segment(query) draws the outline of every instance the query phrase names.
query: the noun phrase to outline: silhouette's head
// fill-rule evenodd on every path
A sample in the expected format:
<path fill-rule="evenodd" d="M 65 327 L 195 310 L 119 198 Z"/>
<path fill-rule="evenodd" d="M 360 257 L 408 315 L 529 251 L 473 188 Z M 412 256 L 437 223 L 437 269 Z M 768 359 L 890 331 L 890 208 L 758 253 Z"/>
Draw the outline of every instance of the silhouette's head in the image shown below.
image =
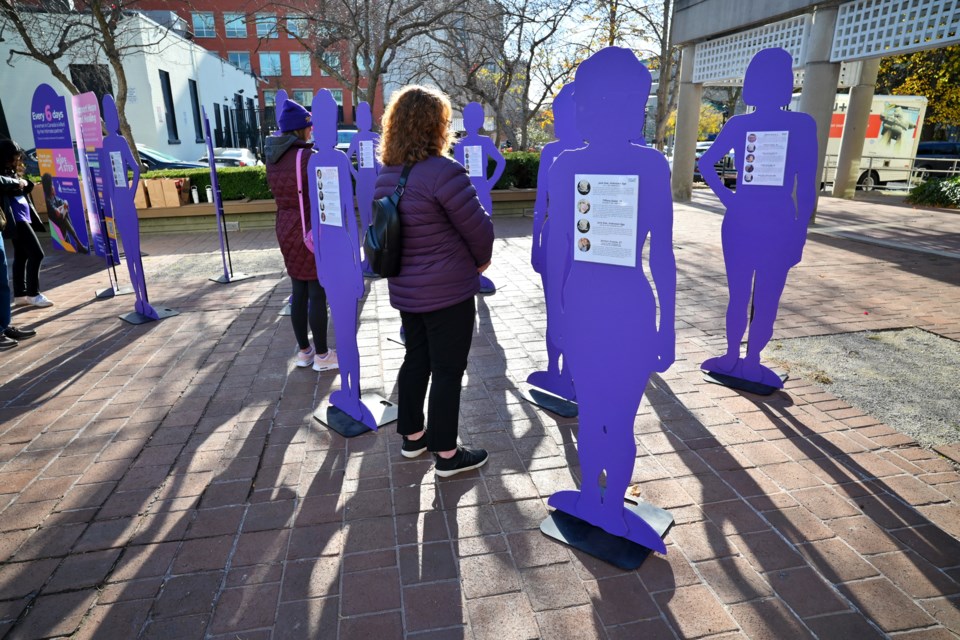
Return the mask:
<path fill-rule="evenodd" d="M 563 140 L 568 139 L 575 140 L 582 139 L 580 136 L 576 126 L 576 106 L 574 92 L 574 83 L 572 82 L 563 86 L 553 101 L 552 108 L 554 116 L 554 128 L 556 137 Z"/>
<path fill-rule="evenodd" d="M 312 110 L 314 129 L 314 141 L 319 149 L 330 149 L 336 145 L 337 137 L 337 128 L 338 106 L 330 90 L 323 89 L 318 92 L 312 101 Z"/>
<path fill-rule="evenodd" d="M 754 56 L 749 64 L 745 73 L 742 97 L 745 104 L 757 107 L 782 107 L 789 104 L 792 96 L 794 79 L 792 67 L 792 57 L 787 51 L 781 48 L 768 48 L 760 51 Z"/>
<path fill-rule="evenodd" d="M 591 143 L 600 140 L 632 140 L 642 135 L 644 120 L 642 116 L 652 83 L 650 73 L 629 48 L 607 47 L 596 53 L 579 65 L 575 75 L 576 97 L 576 127 L 580 134 Z"/>
<path fill-rule="evenodd" d="M 285 90 L 281 89 L 276 92 L 274 105 L 277 122 L 278 131 L 281 130 L 279 119 L 283 109 L 283 104 L 288 100 L 288 96 Z"/>
<path fill-rule="evenodd" d="M 468 134 L 479 132 L 483 125 L 484 119 L 484 112 L 481 104 L 476 102 L 471 102 L 464 107 L 463 114 L 463 118 L 464 126 Z"/>
<path fill-rule="evenodd" d="M 108 133 L 117 133 L 119 130 L 119 117 L 116 105 L 113 96 L 109 94 L 105 94 L 102 100 L 102 113 L 104 122 Z"/>
<path fill-rule="evenodd" d="M 357 105 L 356 112 L 356 122 L 357 126 L 360 131 L 370 131 L 372 124 L 372 117 L 370 105 L 366 102 L 361 102 Z"/>

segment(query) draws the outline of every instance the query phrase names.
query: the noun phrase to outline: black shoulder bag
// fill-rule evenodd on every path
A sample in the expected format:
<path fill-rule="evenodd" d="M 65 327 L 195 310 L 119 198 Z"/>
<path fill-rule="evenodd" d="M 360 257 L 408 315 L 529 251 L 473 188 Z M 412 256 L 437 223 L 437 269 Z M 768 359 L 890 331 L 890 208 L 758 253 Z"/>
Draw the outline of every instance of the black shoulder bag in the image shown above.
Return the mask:
<path fill-rule="evenodd" d="M 401 253 L 401 233 L 398 206 L 406 184 L 412 165 L 405 165 L 395 190 L 391 195 L 373 200 L 373 220 L 366 230 L 363 243 L 365 255 L 372 271 L 382 277 L 392 277 L 399 274 Z"/>

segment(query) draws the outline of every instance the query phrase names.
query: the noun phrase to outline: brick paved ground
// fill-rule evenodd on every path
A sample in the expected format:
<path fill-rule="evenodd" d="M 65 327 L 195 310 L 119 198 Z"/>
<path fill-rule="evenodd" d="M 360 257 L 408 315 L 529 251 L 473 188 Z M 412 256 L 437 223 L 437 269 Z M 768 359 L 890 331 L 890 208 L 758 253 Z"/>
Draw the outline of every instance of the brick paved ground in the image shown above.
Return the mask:
<path fill-rule="evenodd" d="M 638 571 L 624 572 L 552 542 L 538 532 L 549 494 L 577 485 L 577 423 L 544 413 L 518 399 L 516 386 L 545 361 L 543 304 L 538 279 L 528 265 L 530 219 L 499 219 L 493 275 L 501 290 L 478 302 L 480 320 L 463 395 L 462 437 L 492 451 L 487 467 L 450 480 L 435 480 L 429 460 L 403 460 L 392 426 L 346 442 L 311 419 L 339 378 L 291 367 L 292 330 L 278 312 L 289 292 L 271 231 L 234 234 L 235 267 L 259 277 L 223 287 L 206 280 L 220 269 L 216 235 L 145 235 L 151 299 L 181 311 L 177 317 L 135 328 L 115 318 L 133 308 L 131 297 L 94 302 L 92 292 L 108 284 L 97 260 L 56 255 L 45 262 L 44 286 L 57 307 L 16 312 L 15 322 L 37 326 L 42 336 L 0 356 L 0 638 L 26 638 L 465 638 L 507 640 L 530 638 L 951 638 L 960 633 L 960 475 L 957 466 L 805 380 L 790 380 L 785 391 L 762 399 L 703 383 L 697 364 L 721 346 L 725 294 L 715 202 L 698 191 L 693 206 L 676 206 L 675 236 L 678 262 L 678 361 L 667 373 L 654 377 L 636 420 L 638 456 L 634 477 L 644 498 L 672 511 L 678 524 L 667 534 L 668 555 L 651 557 Z M 960 216 L 825 199 L 802 264 L 790 277 L 775 338 L 915 325 L 960 340 Z M 364 300 L 359 335 L 365 387 L 393 396 L 403 347 L 393 341 L 400 324 L 379 281 Z M 926 247 L 933 255 L 850 240 L 879 230 L 887 242 Z"/>

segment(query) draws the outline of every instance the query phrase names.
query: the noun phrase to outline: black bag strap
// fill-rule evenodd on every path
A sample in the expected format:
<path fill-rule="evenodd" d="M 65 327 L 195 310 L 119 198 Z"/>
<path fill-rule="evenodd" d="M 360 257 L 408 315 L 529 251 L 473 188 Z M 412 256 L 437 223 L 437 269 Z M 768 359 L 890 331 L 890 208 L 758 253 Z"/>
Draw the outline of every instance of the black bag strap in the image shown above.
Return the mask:
<path fill-rule="evenodd" d="M 406 164 L 401 174 L 398 184 L 394 193 L 396 197 L 395 202 L 398 203 L 400 198 L 404 192 L 406 183 L 411 170 L 413 165 L 411 164 Z"/>

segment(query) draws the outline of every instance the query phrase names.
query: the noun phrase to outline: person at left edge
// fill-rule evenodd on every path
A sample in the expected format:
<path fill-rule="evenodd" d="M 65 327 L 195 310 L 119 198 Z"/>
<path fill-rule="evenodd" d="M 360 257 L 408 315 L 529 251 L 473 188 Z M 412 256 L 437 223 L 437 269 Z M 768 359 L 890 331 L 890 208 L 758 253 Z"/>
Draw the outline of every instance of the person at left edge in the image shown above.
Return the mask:
<path fill-rule="evenodd" d="M 6 350 L 17 346 L 20 340 L 32 337 L 36 334 L 35 330 L 15 327 L 11 324 L 11 306 L 12 300 L 7 269 L 7 263 L 4 242 L 0 239 L 0 350 Z M 22 198 L 30 183 L 21 177 L 8 175 L 5 169 L 0 175 L 0 229 L 4 238 L 11 237 L 15 223 L 13 204 L 15 198 Z M 12 141 L 5 140 L 0 142 L 0 148 L 6 150 L 13 145 Z M 4 168 L 10 163 L 6 162 Z"/>

